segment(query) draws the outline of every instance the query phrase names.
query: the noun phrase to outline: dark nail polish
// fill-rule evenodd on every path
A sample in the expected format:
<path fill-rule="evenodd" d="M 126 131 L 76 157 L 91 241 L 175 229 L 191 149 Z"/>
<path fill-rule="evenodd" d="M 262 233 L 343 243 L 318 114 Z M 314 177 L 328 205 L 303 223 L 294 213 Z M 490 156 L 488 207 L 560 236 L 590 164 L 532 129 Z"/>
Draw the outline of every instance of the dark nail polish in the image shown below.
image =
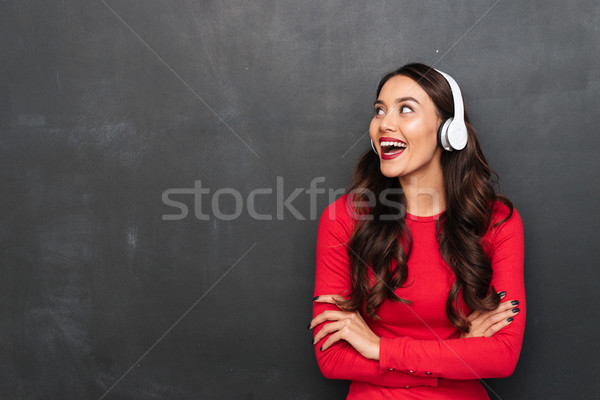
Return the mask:
<path fill-rule="evenodd" d="M 320 351 L 323 351 L 323 346 L 321 346 L 320 349 Z"/>
<path fill-rule="evenodd" d="M 507 320 L 507 322 L 512 322 L 513 321 L 513 317 L 509 317 Z"/>
<path fill-rule="evenodd" d="M 517 313 L 521 310 L 519 308 L 515 308 L 513 309 L 512 310 L 513 313 Z"/>
<path fill-rule="evenodd" d="M 501 299 L 502 298 L 505 296 L 506 296 L 507 292 L 506 291 L 502 291 L 498 293 Z"/>
<path fill-rule="evenodd" d="M 307 329 L 310 329 L 310 324 L 311 326 L 310 322 L 307 326 Z"/>
<path fill-rule="evenodd" d="M 512 303 L 511 304 L 515 306 L 519 304 L 519 301 L 518 300 L 514 300 L 510 302 Z"/>
<path fill-rule="evenodd" d="M 313 298 L 313 302 L 314 301 L 318 300 L 320 296 L 316 296 Z"/>

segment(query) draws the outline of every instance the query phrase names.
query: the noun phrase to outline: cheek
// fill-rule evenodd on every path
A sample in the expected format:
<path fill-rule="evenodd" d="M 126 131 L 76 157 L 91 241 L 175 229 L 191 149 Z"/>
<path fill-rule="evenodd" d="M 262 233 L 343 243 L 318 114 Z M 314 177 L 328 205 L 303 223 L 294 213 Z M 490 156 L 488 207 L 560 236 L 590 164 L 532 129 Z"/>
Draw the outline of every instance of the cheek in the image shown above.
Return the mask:
<path fill-rule="evenodd" d="M 374 143 L 376 141 L 378 129 L 379 125 L 377 120 L 376 119 L 372 119 L 369 128 L 369 135 L 372 141 L 373 139 Z"/>
<path fill-rule="evenodd" d="M 413 144 L 417 144 L 423 145 L 428 147 L 433 146 L 437 146 L 437 131 L 436 127 L 432 124 L 427 122 L 422 119 L 417 119 L 407 122 L 406 127 L 407 132 L 411 132 L 411 137 Z"/>

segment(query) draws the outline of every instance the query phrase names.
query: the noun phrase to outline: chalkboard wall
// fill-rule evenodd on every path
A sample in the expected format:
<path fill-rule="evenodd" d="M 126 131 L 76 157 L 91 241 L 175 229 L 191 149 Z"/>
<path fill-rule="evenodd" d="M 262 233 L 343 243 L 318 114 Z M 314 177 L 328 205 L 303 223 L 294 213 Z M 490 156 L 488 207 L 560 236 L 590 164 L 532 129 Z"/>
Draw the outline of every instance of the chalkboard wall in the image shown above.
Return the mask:
<path fill-rule="evenodd" d="M 593 0 L 469 1 L 229 1 L 7 0 L 0 2 L 0 178 L 2 193 L 0 197 L 0 398 L 13 399 L 344 399 L 349 383 L 323 379 L 316 363 L 307 324 L 311 317 L 316 231 L 320 212 L 347 188 L 353 164 L 369 146 L 367 131 L 376 84 L 384 73 L 410 61 L 427 62 L 453 75 L 460 84 L 487 157 L 525 221 L 528 318 L 523 350 L 515 373 L 510 378 L 487 380 L 493 399 L 600 399 L 599 307 L 600 145 L 600 2 Z"/>

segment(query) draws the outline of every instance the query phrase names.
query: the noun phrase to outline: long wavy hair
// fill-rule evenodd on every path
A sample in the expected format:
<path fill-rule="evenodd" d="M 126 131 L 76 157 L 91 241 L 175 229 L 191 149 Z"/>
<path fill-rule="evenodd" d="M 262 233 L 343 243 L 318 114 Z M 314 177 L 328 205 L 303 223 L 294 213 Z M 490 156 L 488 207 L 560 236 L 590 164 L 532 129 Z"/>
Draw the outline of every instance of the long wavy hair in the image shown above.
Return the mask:
<path fill-rule="evenodd" d="M 507 205 L 510 210 L 509 216 L 496 224 L 504 223 L 512 215 L 513 205 L 507 198 L 496 193 L 494 189 L 498 179 L 487 163 L 465 109 L 465 121 L 468 132 L 467 147 L 460 151 L 443 151 L 441 158 L 445 195 L 446 211 L 437 222 L 437 238 L 442 257 L 453 271 L 456 278 L 448 294 L 446 305 L 446 313 L 452 324 L 462 331 L 469 331 L 469 323 L 458 305 L 459 294 L 470 309 L 487 311 L 495 309 L 500 301 L 500 297 L 491 285 L 492 273 L 491 262 L 484 252 L 481 239 L 490 227 L 494 202 L 499 201 Z M 348 254 L 350 262 L 352 288 L 349 298 L 339 303 L 341 308 L 347 310 L 363 310 L 373 318 L 378 318 L 375 312 L 386 298 L 411 304 L 410 299 L 402 299 L 393 292 L 407 283 L 407 265 L 412 241 L 406 222 L 406 215 L 402 213 L 395 220 L 387 217 L 398 213 L 398 204 L 406 205 L 406 200 L 398 178 L 388 178 L 381 173 L 379 156 L 369 149 L 361 157 L 355 167 L 352 185 L 349 192 L 358 218 L 348 244 Z M 453 96 L 449 85 L 442 75 L 430 67 L 417 63 L 406 65 L 384 76 L 377 87 L 377 98 L 385 83 L 394 76 L 403 75 L 413 79 L 431 98 L 442 121 L 453 116 L 454 108 Z M 387 201 L 369 202 L 369 195 L 379 199 L 384 190 Z M 391 259 L 396 259 L 397 266 L 392 270 Z M 374 276 L 369 278 L 369 269 Z"/>

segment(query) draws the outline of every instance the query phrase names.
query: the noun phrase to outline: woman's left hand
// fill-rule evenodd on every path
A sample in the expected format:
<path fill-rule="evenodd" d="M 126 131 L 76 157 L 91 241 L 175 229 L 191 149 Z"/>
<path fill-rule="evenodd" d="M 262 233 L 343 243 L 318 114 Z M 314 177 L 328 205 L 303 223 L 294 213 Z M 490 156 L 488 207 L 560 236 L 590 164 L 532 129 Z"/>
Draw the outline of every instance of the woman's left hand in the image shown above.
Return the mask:
<path fill-rule="evenodd" d="M 324 326 L 314 337 L 313 345 L 329 334 L 331 335 L 320 348 L 324 351 L 339 340 L 345 340 L 362 355 L 368 359 L 379 360 L 380 338 L 372 332 L 358 311 L 351 312 L 338 310 L 326 310 L 315 317 L 311 322 L 309 326 L 310 329 L 326 321 L 334 321 Z M 321 295 L 313 301 L 337 305 L 335 300 L 344 300 L 340 297 L 335 295 Z"/>

